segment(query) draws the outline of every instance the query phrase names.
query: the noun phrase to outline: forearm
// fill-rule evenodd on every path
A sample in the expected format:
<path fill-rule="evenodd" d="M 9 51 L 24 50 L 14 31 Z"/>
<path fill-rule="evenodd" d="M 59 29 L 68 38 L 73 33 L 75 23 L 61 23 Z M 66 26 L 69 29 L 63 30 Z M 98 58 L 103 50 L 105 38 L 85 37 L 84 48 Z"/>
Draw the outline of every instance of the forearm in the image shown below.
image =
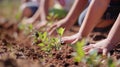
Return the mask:
<path fill-rule="evenodd" d="M 89 6 L 88 9 L 88 11 L 86 15 L 82 25 L 79 31 L 79 33 L 83 36 L 81 37 L 86 37 L 93 29 L 96 25 L 97 24 L 98 24 L 101 19 L 101 18 L 106 10 L 110 2 L 110 0 L 92 0 L 92 1 Z"/>
<path fill-rule="evenodd" d="M 41 13 L 41 2 L 38 9 L 32 17 L 34 20 L 37 20 L 39 17 Z"/>
<path fill-rule="evenodd" d="M 36 20 L 36 18 L 37 20 L 40 16 L 41 20 L 46 20 L 46 14 L 48 11 L 48 4 L 49 0 L 41 0 L 40 3 L 39 7 L 35 14 L 34 14 L 32 18 Z"/>
<path fill-rule="evenodd" d="M 67 28 L 70 29 L 70 28 L 76 21 L 80 14 L 83 10 L 83 8 L 84 10 L 88 2 L 88 0 L 75 0 L 75 2 L 70 10 L 68 14 L 65 18 L 66 21 L 65 21 L 67 25 L 66 29 Z M 69 25 L 69 26 L 68 27 L 68 25 Z"/>
<path fill-rule="evenodd" d="M 46 15 L 47 17 L 48 12 L 49 0 L 41 0 L 41 12 L 40 16 L 41 20 L 46 20 Z"/>
<path fill-rule="evenodd" d="M 111 43 L 116 45 L 119 41 L 120 43 L 120 36 L 119 38 L 120 34 L 120 13 L 115 23 L 109 33 L 107 38 L 110 42 Z"/>

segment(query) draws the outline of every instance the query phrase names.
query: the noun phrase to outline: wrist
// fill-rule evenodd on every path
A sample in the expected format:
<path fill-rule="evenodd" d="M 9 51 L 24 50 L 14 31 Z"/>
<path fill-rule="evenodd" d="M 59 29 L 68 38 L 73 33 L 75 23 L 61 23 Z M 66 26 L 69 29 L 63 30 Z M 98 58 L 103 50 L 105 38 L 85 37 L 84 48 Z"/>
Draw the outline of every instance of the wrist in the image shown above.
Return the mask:
<path fill-rule="evenodd" d="M 76 34 L 80 40 L 81 39 L 83 38 L 79 32 Z"/>
<path fill-rule="evenodd" d="M 64 26 L 66 26 L 65 22 L 66 24 L 66 19 L 63 19 L 57 22 L 59 28 L 60 27 L 67 28 Z"/>
<path fill-rule="evenodd" d="M 107 38 L 106 40 L 108 44 L 111 44 L 116 46 L 118 43 Z"/>
<path fill-rule="evenodd" d="M 33 23 L 36 19 L 34 17 L 31 17 L 30 19 Z"/>

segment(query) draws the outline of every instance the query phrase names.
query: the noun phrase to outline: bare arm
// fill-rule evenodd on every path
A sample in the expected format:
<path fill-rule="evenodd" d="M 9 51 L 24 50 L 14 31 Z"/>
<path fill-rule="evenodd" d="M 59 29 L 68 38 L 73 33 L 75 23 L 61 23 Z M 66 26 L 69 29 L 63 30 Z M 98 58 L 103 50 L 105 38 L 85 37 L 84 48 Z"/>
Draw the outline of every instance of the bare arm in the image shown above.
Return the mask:
<path fill-rule="evenodd" d="M 111 42 L 113 43 L 111 44 L 118 44 L 116 43 L 120 42 L 120 36 L 119 38 L 120 34 L 120 13 L 115 23 L 109 33 L 107 39 Z"/>
<path fill-rule="evenodd" d="M 120 13 L 112 28 L 109 33 L 107 38 L 95 44 L 91 44 L 87 46 L 84 47 L 84 51 L 85 49 L 86 53 L 90 53 L 88 52 L 93 49 L 98 49 L 99 52 L 102 52 L 103 55 L 105 55 L 110 51 L 114 49 L 117 44 L 118 46 L 118 44 L 120 41 L 120 36 L 119 38 L 120 30 Z"/>
<path fill-rule="evenodd" d="M 48 9 L 49 3 L 50 0 L 41 0 L 41 12 L 40 16 L 41 20 L 42 21 L 46 20 L 46 17 L 48 13 Z"/>
<path fill-rule="evenodd" d="M 88 11 L 82 25 L 79 31 L 79 33 L 83 36 L 81 37 L 86 37 L 93 29 L 96 25 L 97 24 L 98 24 L 101 19 L 102 16 L 106 10 L 110 2 L 110 0 L 92 0 L 92 1 L 89 6 L 88 9 Z"/>
<path fill-rule="evenodd" d="M 56 30 L 57 28 L 62 27 L 66 29 L 64 30 L 69 30 L 71 26 L 75 23 L 78 17 L 83 10 L 83 8 L 84 10 L 88 2 L 88 0 L 75 0 L 75 1 L 72 7 L 69 12 L 65 18 L 61 20 L 56 23 L 53 24 L 48 30 L 48 31 L 50 35 L 56 35 Z"/>
<path fill-rule="evenodd" d="M 49 0 L 40 0 L 40 5 L 36 13 L 34 14 L 32 18 L 36 20 L 39 16 L 40 17 L 42 21 L 43 20 L 46 20 L 46 14 L 48 10 L 48 6 Z"/>
<path fill-rule="evenodd" d="M 88 2 L 88 0 L 75 0 L 75 2 L 70 10 L 68 14 L 64 19 L 66 24 L 65 28 L 67 29 L 71 29 L 70 28 L 76 21 L 78 17 L 83 10 L 86 6 Z"/>

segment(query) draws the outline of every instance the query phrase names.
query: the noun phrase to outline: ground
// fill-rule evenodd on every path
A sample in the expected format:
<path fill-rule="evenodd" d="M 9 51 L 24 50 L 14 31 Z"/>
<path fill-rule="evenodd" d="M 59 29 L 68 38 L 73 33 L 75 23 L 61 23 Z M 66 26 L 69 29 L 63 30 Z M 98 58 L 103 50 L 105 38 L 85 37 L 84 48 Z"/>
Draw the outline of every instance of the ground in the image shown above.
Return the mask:
<path fill-rule="evenodd" d="M 45 51 L 41 51 L 39 46 L 35 45 L 32 44 L 32 37 L 30 37 L 26 35 L 24 35 L 22 31 L 18 29 L 18 23 L 14 22 L 7 21 L 7 20 L 2 23 L 4 21 L 0 20 L 0 65 L 1 65 L 0 67 L 9 67 L 7 66 L 16 67 L 81 67 L 86 64 L 79 62 L 81 63 L 75 62 L 74 61 L 73 56 L 70 54 L 75 51 L 74 50 L 71 46 L 67 45 L 63 45 L 61 46 L 61 50 L 58 50 L 52 49 L 51 52 L 52 57 L 51 58 L 49 54 L 44 52 Z M 117 48 L 113 50 L 112 55 L 113 56 L 118 59 L 119 57 L 120 59 L 120 46 L 117 47 Z M 70 35 L 76 33 L 79 28 L 78 26 L 73 26 L 70 31 L 67 31 L 66 35 Z M 99 39 L 99 36 L 98 39 L 95 40 L 99 40 L 104 38 L 102 37 Z"/>
<path fill-rule="evenodd" d="M 41 50 L 41 47 L 36 44 L 38 43 L 33 43 L 33 38 L 30 33 L 26 35 L 24 32 L 24 30 L 20 30 L 18 27 L 20 22 L 19 22 L 15 20 L 19 17 L 16 16 L 15 18 L 15 14 L 17 13 L 19 7 L 20 1 L 18 0 L 0 0 L 0 67 L 90 67 L 93 63 L 89 65 L 89 64 L 82 62 L 75 62 L 72 53 L 75 52 L 75 48 L 74 50 L 73 46 L 65 44 L 61 45 L 61 49 L 60 50 L 56 50 L 54 47 L 50 52 L 51 53 L 46 53 L 46 52 Z M 102 39 L 106 38 L 107 34 L 105 33 L 94 32 L 89 35 L 89 43 L 95 43 Z M 119 45 L 112 51 L 110 57 L 115 59 L 115 61 L 118 62 L 120 61 L 116 61 L 117 60 L 119 60 L 120 56 L 120 45 Z M 64 35 L 64 36 L 69 35 L 75 34 L 79 30 L 79 26 L 74 25 L 69 31 L 67 31 Z M 107 62 L 101 61 L 103 62 L 99 65 L 98 63 L 96 66 L 91 66 L 94 67 L 111 67 L 109 66 L 107 66 Z M 36 41 L 39 43 L 42 41 Z M 120 67 L 120 64 L 116 66 Z M 109 63 L 112 64 L 112 61 Z M 110 66 L 112 67 L 116 67 L 114 66 Z M 95 56 L 94 58 L 96 58 Z M 93 58 L 92 60 L 94 60 Z M 99 59 L 98 61 L 100 61 Z"/>

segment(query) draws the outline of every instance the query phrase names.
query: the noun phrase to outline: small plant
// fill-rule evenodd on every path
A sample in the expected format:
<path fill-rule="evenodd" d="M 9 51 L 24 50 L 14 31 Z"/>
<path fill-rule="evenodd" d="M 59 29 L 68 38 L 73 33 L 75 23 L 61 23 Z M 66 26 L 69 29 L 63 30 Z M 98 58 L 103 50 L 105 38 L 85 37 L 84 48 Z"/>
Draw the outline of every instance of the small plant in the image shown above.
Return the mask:
<path fill-rule="evenodd" d="M 51 8 L 47 17 L 48 21 L 51 23 L 52 23 L 63 18 L 67 15 L 67 13 L 64 9 L 60 9 L 54 8 L 52 10 Z"/>
<path fill-rule="evenodd" d="M 40 32 L 36 32 L 35 35 L 34 39 L 34 43 L 38 43 L 36 44 L 42 48 L 40 49 L 48 53 L 49 52 L 54 48 L 57 50 L 59 50 L 61 45 L 61 36 L 63 35 L 64 29 L 63 28 L 59 28 L 57 31 L 59 36 L 59 38 L 51 37 L 48 36 L 47 32 L 42 32 L 44 33 Z M 39 43 L 36 42 L 40 41 L 39 42 Z"/>
<path fill-rule="evenodd" d="M 116 67 L 115 64 L 116 64 L 113 59 L 109 57 L 107 63 L 108 61 L 108 67 Z"/>
<path fill-rule="evenodd" d="M 19 10 L 17 14 L 16 12 L 15 18 L 18 20 L 19 20 L 22 14 L 21 10 L 20 12 Z"/>
<path fill-rule="evenodd" d="M 114 62 L 114 59 L 110 57 L 109 53 L 108 56 L 103 56 L 99 54 L 98 55 L 98 50 L 96 49 L 92 49 L 90 50 L 88 55 L 85 55 L 85 51 L 83 49 L 84 43 L 85 45 L 85 40 L 83 40 L 85 39 L 81 40 L 81 42 L 77 42 L 75 45 L 75 47 L 76 53 L 73 53 L 73 55 L 76 63 L 77 62 L 81 62 L 85 64 L 86 64 L 87 67 L 101 67 L 103 65 L 104 66 L 111 67 L 115 67 L 119 65 L 120 63 L 118 63 Z"/>
<path fill-rule="evenodd" d="M 53 13 L 49 13 L 49 16 L 48 14 L 47 18 L 49 21 L 49 22 L 53 23 L 52 22 L 56 21 L 58 15 L 56 14 L 55 16 Z"/>
<path fill-rule="evenodd" d="M 85 40 L 83 40 L 85 39 L 81 40 L 81 42 L 77 42 L 75 46 L 75 49 L 76 51 L 74 59 L 75 59 L 75 62 L 79 62 L 82 61 L 83 57 L 84 59 L 85 53 L 83 49 L 84 43 L 85 45 Z"/>
<path fill-rule="evenodd" d="M 94 66 L 92 67 L 100 66 L 102 60 L 102 56 L 100 55 L 98 55 L 98 50 L 97 49 L 93 49 L 88 53 L 90 54 L 85 57 L 86 62 L 85 60 L 85 63 L 89 66 Z"/>
<path fill-rule="evenodd" d="M 63 34 L 65 29 L 63 28 L 59 28 L 58 27 L 57 32 L 61 37 Z"/>
<path fill-rule="evenodd" d="M 65 30 L 64 28 L 58 28 L 57 31 L 58 35 L 59 39 L 58 37 L 59 41 L 57 45 L 57 50 L 58 48 L 59 50 L 62 43 L 62 39 L 61 41 L 62 37 L 62 36 Z"/>
<path fill-rule="evenodd" d="M 23 30 L 24 34 L 28 34 L 32 32 L 33 32 L 34 29 L 32 24 L 28 24 L 28 25 L 21 23 L 18 25 L 18 28 L 21 30 Z"/>

